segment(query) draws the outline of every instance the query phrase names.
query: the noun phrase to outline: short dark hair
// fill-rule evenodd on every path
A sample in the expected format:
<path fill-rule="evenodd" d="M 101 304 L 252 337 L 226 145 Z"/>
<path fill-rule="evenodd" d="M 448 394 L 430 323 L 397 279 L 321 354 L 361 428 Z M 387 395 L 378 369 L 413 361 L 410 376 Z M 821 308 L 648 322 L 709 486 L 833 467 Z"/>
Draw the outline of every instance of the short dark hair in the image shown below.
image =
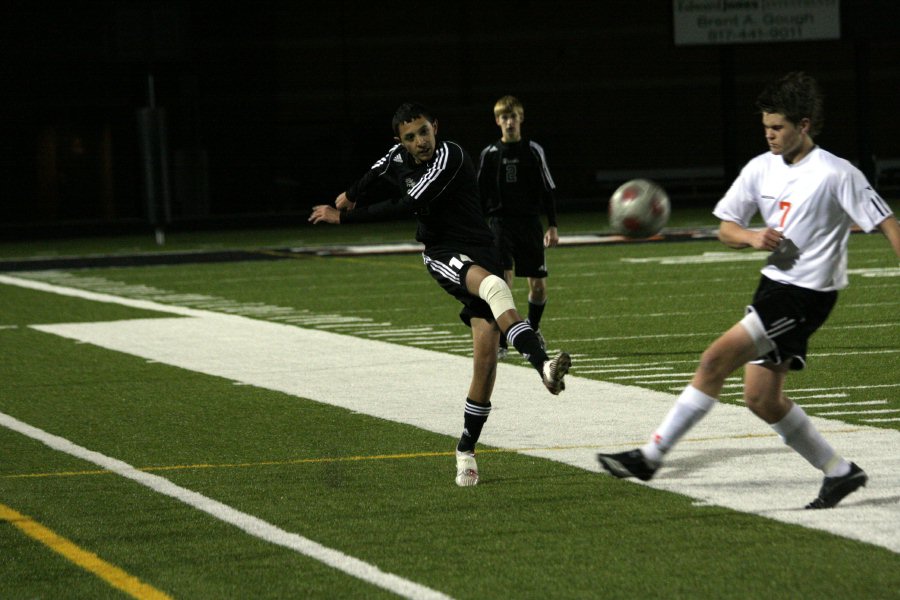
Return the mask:
<path fill-rule="evenodd" d="M 810 121 L 809 135 L 814 136 L 820 132 L 824 124 L 824 103 L 822 90 L 815 79 L 802 71 L 795 71 L 787 74 L 769 84 L 757 98 L 756 105 L 760 112 L 783 114 L 786 119 L 795 124 L 807 117 Z"/>
<path fill-rule="evenodd" d="M 395 134 L 399 134 L 399 125 L 410 122 L 420 117 L 426 118 L 429 122 L 434 123 L 435 119 L 427 108 L 421 104 L 412 102 L 408 102 L 403 104 L 396 110 L 392 120 L 392 127 Z"/>

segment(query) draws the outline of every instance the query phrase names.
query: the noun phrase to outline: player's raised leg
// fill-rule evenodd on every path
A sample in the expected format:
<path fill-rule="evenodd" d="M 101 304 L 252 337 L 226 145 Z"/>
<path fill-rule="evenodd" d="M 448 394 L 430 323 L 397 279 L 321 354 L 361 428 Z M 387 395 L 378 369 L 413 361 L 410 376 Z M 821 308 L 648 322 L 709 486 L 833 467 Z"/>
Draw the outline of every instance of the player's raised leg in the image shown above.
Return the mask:
<path fill-rule="evenodd" d="M 571 365 L 571 357 L 563 351 L 551 359 L 543 348 L 540 340 L 530 325 L 522 319 L 515 307 L 511 291 L 503 279 L 474 264 L 466 274 L 467 288 L 488 303 L 499 327 L 506 337 L 509 344 L 513 345 L 535 368 L 541 376 L 544 384 L 551 393 L 557 394 L 565 389 L 564 378 Z"/>

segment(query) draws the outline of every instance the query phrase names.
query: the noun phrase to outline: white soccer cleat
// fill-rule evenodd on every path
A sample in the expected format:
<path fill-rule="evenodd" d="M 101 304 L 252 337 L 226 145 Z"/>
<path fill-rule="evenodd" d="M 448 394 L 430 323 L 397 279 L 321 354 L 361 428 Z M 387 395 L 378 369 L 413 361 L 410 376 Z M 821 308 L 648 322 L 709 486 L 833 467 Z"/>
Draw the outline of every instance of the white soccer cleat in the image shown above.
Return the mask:
<path fill-rule="evenodd" d="M 479 478 L 478 470 L 474 454 L 471 453 L 456 451 L 457 467 L 457 473 L 455 481 L 458 486 L 463 487 L 475 486 L 478 482 Z"/>
<path fill-rule="evenodd" d="M 571 359 L 568 353 L 562 352 L 553 358 L 546 361 L 542 368 L 542 379 L 545 386 L 552 394 L 557 395 L 565 389 L 564 377 L 569 371 L 571 364 Z"/>

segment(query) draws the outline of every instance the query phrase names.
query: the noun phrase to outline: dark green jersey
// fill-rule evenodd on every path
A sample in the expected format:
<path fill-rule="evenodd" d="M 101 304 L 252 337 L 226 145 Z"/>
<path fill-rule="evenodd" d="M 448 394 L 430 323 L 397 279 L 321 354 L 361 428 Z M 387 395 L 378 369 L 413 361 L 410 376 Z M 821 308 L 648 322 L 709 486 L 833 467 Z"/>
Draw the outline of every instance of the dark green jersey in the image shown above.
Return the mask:
<path fill-rule="evenodd" d="M 534 141 L 524 140 L 508 144 L 499 140 L 484 148 L 481 153 L 477 177 L 486 215 L 499 217 L 532 216 L 546 215 L 549 226 L 556 226 L 555 184 L 548 168 L 543 148 Z"/>

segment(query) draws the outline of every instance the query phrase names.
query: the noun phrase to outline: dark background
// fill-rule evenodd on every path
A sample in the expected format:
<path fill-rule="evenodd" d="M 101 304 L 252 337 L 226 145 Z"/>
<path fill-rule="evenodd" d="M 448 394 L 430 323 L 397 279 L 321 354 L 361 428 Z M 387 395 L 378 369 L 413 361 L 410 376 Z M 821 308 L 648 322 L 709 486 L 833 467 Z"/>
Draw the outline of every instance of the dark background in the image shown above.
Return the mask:
<path fill-rule="evenodd" d="M 152 218 L 168 219 L 168 229 L 242 223 L 302 223 L 310 205 L 331 200 L 390 147 L 392 111 L 404 100 L 422 101 L 438 114 L 441 136 L 459 141 L 475 159 L 483 146 L 500 135 L 491 115 L 495 100 L 508 92 L 519 97 L 526 107 L 525 133 L 543 144 L 558 187 L 561 210 L 604 202 L 619 177 L 638 172 L 657 177 L 670 189 L 674 204 L 713 203 L 747 159 L 766 150 L 753 100 L 769 79 L 802 68 L 818 78 L 826 92 L 826 125 L 817 142 L 859 165 L 887 197 L 896 197 L 900 131 L 900 3 L 893 0 L 843 0 L 840 40 L 718 46 L 674 46 L 671 0 L 570 2 L 475 2 L 365 3 L 340 0 L 325 3 L 261 2 L 239 4 L 182 0 L 169 2 L 17 2 L 2 8 L 2 88 L 0 105 L 0 236 L 22 238 L 68 233 L 148 229 Z M 152 103 L 164 112 L 171 214 L 147 211 L 137 112 Z"/>

